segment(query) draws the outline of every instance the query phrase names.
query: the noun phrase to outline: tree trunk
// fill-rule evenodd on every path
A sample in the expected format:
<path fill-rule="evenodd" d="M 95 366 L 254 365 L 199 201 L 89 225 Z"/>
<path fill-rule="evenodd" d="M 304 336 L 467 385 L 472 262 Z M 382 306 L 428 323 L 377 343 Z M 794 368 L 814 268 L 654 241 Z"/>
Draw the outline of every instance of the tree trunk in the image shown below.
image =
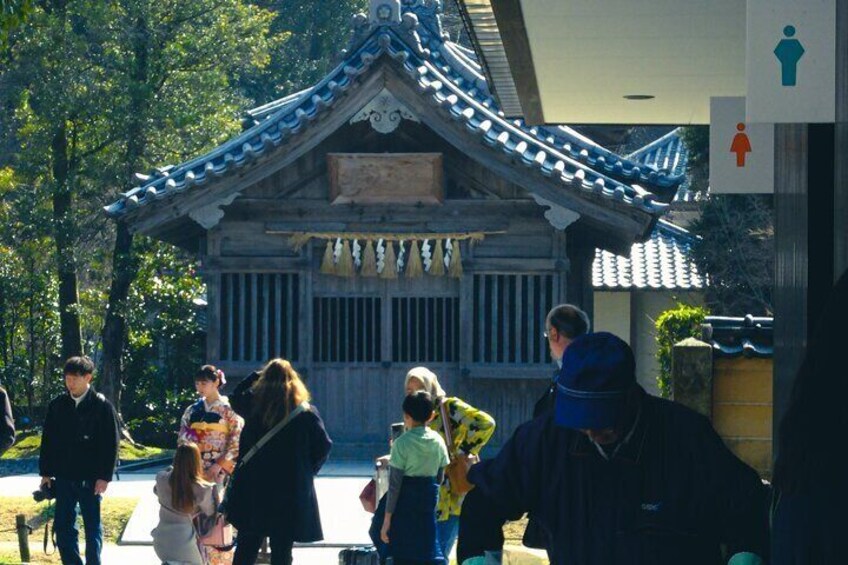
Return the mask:
<path fill-rule="evenodd" d="M 101 372 L 101 388 L 105 396 L 110 400 L 120 416 L 124 369 L 123 356 L 127 339 L 127 313 L 129 289 L 137 274 L 138 264 L 133 245 L 133 236 L 124 222 L 118 221 L 112 261 L 112 280 L 108 301 L 108 309 L 102 333 L 103 361 Z M 126 129 L 125 178 L 129 179 L 139 166 L 146 148 L 146 138 L 144 134 L 144 121 L 149 103 L 148 63 L 149 34 L 146 20 L 142 17 L 137 17 L 131 34 L 133 61 L 129 78 L 131 85 L 130 121 Z"/>
<path fill-rule="evenodd" d="M 119 222 L 113 252 L 113 270 L 107 310 L 102 335 L 103 356 L 100 377 L 100 390 L 120 413 L 122 387 L 124 345 L 127 338 L 127 300 L 130 287 L 137 273 L 137 267 L 133 250 L 133 237 L 124 222 Z"/>
<path fill-rule="evenodd" d="M 56 246 L 59 287 L 59 300 L 61 351 L 63 359 L 83 354 L 81 325 L 78 309 L 79 303 L 77 269 L 74 246 L 73 197 L 69 176 L 68 142 L 66 125 L 62 123 L 57 128 L 51 143 L 52 153 L 52 172 L 55 185 L 52 198 L 54 226 L 54 238 Z"/>

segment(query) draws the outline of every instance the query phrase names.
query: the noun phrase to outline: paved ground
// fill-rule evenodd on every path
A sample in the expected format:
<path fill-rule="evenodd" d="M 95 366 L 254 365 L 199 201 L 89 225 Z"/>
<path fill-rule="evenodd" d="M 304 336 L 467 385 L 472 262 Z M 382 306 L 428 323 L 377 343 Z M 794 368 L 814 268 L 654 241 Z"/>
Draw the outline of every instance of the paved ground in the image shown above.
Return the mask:
<path fill-rule="evenodd" d="M 316 482 L 316 488 L 325 536 L 324 542 L 294 549 L 294 561 L 299 565 L 327 565 L 337 563 L 340 547 L 351 545 L 363 545 L 370 544 L 367 533 L 371 515 L 362 510 L 357 496 L 373 472 L 373 464 L 369 462 L 333 462 L 326 465 Z M 139 498 L 139 503 L 129 522 L 119 545 L 104 546 L 103 562 L 107 564 L 122 563 L 126 565 L 158 563 L 151 546 L 150 531 L 157 524 L 158 506 L 152 491 L 155 473 L 149 470 L 144 473 L 122 474 L 121 479 L 111 482 L 106 496 Z M 38 478 L 35 474 L 0 478 L 0 496 L 28 496 L 37 486 Z"/>

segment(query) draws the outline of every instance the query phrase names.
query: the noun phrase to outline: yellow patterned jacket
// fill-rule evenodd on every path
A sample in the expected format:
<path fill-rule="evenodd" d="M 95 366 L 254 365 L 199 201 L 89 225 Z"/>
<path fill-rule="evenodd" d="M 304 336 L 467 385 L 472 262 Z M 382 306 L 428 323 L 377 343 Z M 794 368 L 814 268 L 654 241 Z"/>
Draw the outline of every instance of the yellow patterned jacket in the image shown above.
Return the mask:
<path fill-rule="evenodd" d="M 182 417 L 178 440 L 179 444 L 193 442 L 197 444 L 201 453 L 204 472 L 216 462 L 228 473 L 232 473 L 238 456 L 239 448 L 239 440 L 243 424 L 242 418 L 236 414 L 227 401 L 226 397 L 222 397 L 208 406 L 203 397 L 188 407 Z"/>
<path fill-rule="evenodd" d="M 491 437 L 495 430 L 495 420 L 488 414 L 473 407 L 456 397 L 448 397 L 443 400 L 450 422 L 453 445 L 447 445 L 441 409 L 435 411 L 436 417 L 430 422 L 429 427 L 439 433 L 445 441 L 449 451 L 452 455 L 460 451 L 467 454 L 477 455 L 485 445 Z M 437 521 L 447 520 L 451 516 L 459 516 L 464 495 L 454 494 L 452 491 L 446 474 L 440 489 L 437 510 Z"/>

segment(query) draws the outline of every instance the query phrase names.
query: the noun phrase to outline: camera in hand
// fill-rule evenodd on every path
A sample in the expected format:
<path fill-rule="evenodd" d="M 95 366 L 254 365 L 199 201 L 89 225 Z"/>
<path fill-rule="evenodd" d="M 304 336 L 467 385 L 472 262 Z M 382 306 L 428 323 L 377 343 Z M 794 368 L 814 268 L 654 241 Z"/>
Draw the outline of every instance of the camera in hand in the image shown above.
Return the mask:
<path fill-rule="evenodd" d="M 54 489 L 52 483 L 50 484 L 44 484 L 37 490 L 32 493 L 33 499 L 36 502 L 41 502 L 45 500 L 51 500 L 55 498 Z"/>

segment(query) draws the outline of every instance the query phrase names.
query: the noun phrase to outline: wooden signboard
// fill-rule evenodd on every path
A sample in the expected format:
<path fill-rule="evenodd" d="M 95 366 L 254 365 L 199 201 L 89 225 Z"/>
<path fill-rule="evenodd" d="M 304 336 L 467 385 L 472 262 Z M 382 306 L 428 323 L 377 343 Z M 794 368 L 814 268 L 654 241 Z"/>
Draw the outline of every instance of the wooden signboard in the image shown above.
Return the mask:
<path fill-rule="evenodd" d="M 444 200 L 443 171 L 443 158 L 441 153 L 394 153 L 378 154 L 356 153 L 329 153 L 327 157 L 331 204 L 345 204 L 349 203 L 366 204 L 442 204 Z"/>

